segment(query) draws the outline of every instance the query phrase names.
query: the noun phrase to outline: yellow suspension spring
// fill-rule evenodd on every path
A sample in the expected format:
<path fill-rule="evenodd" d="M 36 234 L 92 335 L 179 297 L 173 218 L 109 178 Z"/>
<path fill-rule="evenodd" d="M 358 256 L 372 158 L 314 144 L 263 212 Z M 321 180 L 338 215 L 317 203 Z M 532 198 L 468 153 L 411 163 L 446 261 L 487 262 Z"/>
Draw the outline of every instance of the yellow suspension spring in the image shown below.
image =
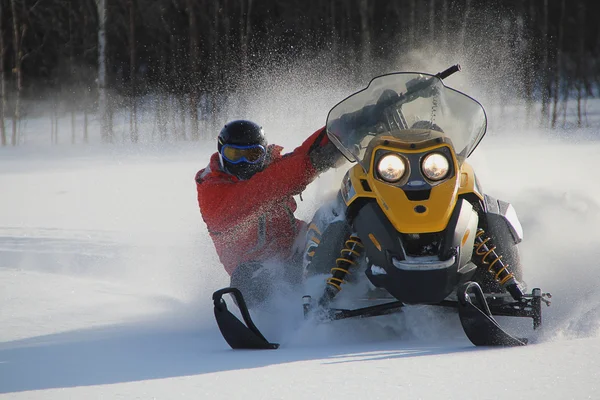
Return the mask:
<path fill-rule="evenodd" d="M 359 237 L 355 235 L 351 235 L 345 242 L 344 247 L 340 252 L 340 257 L 336 259 L 336 266 L 330 270 L 332 276 L 325 281 L 339 291 L 343 290 L 341 286 L 345 281 L 344 279 L 347 274 L 351 274 L 349 270 L 350 266 L 356 265 L 356 259 L 359 258 L 364 247 Z"/>
<path fill-rule="evenodd" d="M 515 278 L 508 268 L 510 266 L 502 261 L 502 256 L 500 256 L 495 252 L 496 247 L 491 242 L 491 237 L 484 237 L 485 233 L 484 229 L 478 229 L 475 240 L 474 247 L 475 254 L 482 257 L 481 258 L 483 265 L 489 265 L 487 269 L 495 278 L 501 286 L 515 282 Z"/>

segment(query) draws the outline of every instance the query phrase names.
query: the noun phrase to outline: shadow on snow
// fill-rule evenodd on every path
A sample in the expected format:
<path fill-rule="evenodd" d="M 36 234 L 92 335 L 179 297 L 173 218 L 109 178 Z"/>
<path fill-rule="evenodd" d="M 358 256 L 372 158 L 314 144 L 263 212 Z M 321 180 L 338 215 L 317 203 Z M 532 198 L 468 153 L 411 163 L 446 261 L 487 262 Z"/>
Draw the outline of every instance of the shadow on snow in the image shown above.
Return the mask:
<path fill-rule="evenodd" d="M 407 343 L 399 340 L 356 344 L 285 347 L 273 351 L 231 350 L 221 337 L 215 324 L 209 327 L 200 328 L 189 323 L 184 327 L 179 319 L 164 319 L 66 332 L 0 343 L 0 393 L 6 393 L 69 387 L 111 384 L 197 375 L 215 372 L 254 368 L 297 361 L 318 360 L 323 364 L 354 362 L 445 354 L 478 350 L 466 341 L 452 342 L 449 346 L 431 345 L 413 342 Z"/>

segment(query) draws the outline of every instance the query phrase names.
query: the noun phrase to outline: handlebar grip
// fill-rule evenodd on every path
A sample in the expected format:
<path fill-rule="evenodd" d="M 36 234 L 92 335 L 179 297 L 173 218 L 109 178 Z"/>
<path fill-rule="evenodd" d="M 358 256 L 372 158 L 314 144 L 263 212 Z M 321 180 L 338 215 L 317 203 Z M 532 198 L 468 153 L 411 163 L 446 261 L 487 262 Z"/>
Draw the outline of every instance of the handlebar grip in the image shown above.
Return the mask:
<path fill-rule="evenodd" d="M 453 74 L 460 71 L 461 69 L 460 64 L 456 64 L 441 72 L 436 75 L 438 78 L 443 79 L 444 79 Z"/>

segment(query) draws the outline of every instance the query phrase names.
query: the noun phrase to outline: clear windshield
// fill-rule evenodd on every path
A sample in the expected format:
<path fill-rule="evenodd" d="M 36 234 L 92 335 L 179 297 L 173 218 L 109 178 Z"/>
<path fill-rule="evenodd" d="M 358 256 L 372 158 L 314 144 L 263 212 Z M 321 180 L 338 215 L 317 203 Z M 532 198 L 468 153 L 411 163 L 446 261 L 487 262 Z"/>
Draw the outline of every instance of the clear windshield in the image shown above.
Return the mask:
<path fill-rule="evenodd" d="M 367 171 L 368 160 L 363 161 L 368 144 L 377 135 L 391 135 L 405 141 L 410 141 L 413 134 L 416 142 L 422 134 L 424 129 L 438 132 L 450 140 L 461 164 L 473 151 L 485 133 L 487 125 L 486 114 L 481 104 L 467 95 L 445 86 L 441 80 L 433 75 L 414 73 L 395 73 L 374 78 L 366 88 L 350 96 L 335 106 L 329 113 L 326 126 L 328 135 L 342 153 L 351 161 L 360 162 Z"/>

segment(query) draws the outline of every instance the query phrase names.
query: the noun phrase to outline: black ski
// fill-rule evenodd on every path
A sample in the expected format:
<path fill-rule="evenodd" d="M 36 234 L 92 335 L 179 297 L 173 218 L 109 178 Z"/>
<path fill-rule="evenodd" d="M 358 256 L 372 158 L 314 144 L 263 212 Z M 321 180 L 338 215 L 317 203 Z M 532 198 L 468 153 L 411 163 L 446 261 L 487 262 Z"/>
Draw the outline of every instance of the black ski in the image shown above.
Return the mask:
<path fill-rule="evenodd" d="M 473 344 L 477 346 L 524 346 L 529 341 L 525 338 L 516 338 L 505 331 L 501 328 L 493 317 L 482 289 L 476 282 L 467 282 L 459 287 L 457 291 L 458 299 L 458 307 L 460 320 L 466 335 Z M 475 299 L 480 306 L 480 308 L 474 304 L 470 293 L 474 294 Z"/>
<path fill-rule="evenodd" d="M 276 343 L 269 343 L 252 321 L 245 301 L 240 291 L 237 288 L 229 287 L 217 291 L 213 294 L 214 310 L 215 317 L 220 330 L 224 338 L 231 348 L 236 349 L 277 349 L 280 345 Z M 245 323 L 245 325 L 233 314 L 228 309 L 226 303 L 222 296 L 229 293 L 234 297 Z"/>

